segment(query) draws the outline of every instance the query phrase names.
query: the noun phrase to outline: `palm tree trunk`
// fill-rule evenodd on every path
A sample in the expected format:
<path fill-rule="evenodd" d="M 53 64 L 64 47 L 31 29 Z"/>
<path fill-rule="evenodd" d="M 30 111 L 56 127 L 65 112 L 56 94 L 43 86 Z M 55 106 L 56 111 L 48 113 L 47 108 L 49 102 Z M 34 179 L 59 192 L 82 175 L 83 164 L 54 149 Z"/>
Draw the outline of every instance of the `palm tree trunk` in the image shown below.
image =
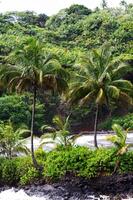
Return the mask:
<path fill-rule="evenodd" d="M 35 168 L 38 169 L 38 165 L 36 159 L 35 160 L 34 147 L 33 139 L 34 129 L 35 115 L 36 98 L 36 89 L 34 85 L 33 98 L 32 112 L 31 127 L 31 151 L 32 161 Z"/>
<path fill-rule="evenodd" d="M 98 148 L 97 139 L 97 131 L 98 117 L 99 107 L 97 103 L 96 108 L 95 118 L 94 127 L 94 145 L 97 149 Z"/>

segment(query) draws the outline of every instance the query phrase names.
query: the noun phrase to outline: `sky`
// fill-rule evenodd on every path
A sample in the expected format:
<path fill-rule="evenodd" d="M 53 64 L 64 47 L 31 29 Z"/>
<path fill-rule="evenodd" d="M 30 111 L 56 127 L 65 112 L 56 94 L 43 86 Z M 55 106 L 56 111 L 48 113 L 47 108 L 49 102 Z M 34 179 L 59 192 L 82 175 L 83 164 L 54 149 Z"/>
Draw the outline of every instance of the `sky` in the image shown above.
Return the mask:
<path fill-rule="evenodd" d="M 23 11 L 27 10 L 34 11 L 38 13 L 44 13 L 50 16 L 51 15 L 55 14 L 60 10 L 64 8 L 66 8 L 73 4 L 80 4 L 84 5 L 89 8 L 93 9 L 98 6 L 98 8 L 101 4 L 101 1 L 103 0 L 0 0 L 0 12 L 15 11 Z M 119 4 L 121 0 L 107 0 L 108 4 L 108 6 L 113 7 L 117 7 Z M 127 3 L 133 3 L 133 0 L 126 0 Z"/>

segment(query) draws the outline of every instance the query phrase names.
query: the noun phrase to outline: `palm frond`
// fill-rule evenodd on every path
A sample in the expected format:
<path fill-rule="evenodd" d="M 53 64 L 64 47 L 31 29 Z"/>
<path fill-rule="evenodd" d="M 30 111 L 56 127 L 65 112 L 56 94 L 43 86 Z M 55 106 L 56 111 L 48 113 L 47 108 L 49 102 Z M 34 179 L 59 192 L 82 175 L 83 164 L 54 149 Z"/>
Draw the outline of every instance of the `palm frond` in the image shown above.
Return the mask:
<path fill-rule="evenodd" d="M 109 85 L 108 88 L 108 95 L 113 98 L 118 99 L 120 94 L 120 89 L 113 85 Z"/>
<path fill-rule="evenodd" d="M 98 105 L 103 104 L 104 101 L 105 103 L 105 96 L 104 92 L 102 88 L 101 87 L 97 95 L 96 100 L 96 104 L 100 104 Z"/>

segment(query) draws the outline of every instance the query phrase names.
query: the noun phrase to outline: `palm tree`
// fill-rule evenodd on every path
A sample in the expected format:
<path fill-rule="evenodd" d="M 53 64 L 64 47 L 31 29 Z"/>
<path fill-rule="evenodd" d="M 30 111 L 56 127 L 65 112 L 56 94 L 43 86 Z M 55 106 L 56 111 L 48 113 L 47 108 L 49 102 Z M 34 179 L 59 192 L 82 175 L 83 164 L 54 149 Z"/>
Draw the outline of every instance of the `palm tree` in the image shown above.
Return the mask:
<path fill-rule="evenodd" d="M 35 158 L 34 151 L 33 138 L 34 130 L 35 112 L 36 104 L 37 92 L 40 90 L 57 90 L 61 92 L 66 89 L 67 85 L 66 80 L 65 82 L 66 74 L 66 73 L 64 69 L 63 69 L 58 61 L 56 56 L 48 53 L 45 53 L 44 48 L 40 43 L 39 41 L 34 38 L 30 37 L 23 42 L 22 43 L 19 48 L 12 52 L 8 58 L 9 61 L 14 64 L 4 67 L 1 71 L 1 80 L 6 80 L 7 83 L 8 81 L 8 87 L 11 91 L 16 90 L 17 92 L 28 91 L 32 92 L 33 96 L 32 112 L 31 129 L 31 150 L 32 160 L 35 167 L 38 168 L 38 166 L 37 162 Z"/>
<path fill-rule="evenodd" d="M 116 146 L 116 150 L 115 154 L 118 156 L 118 160 L 117 160 L 115 165 L 114 172 L 115 173 L 120 165 L 120 157 L 128 151 L 128 148 L 133 146 L 132 144 L 127 144 L 126 142 L 128 130 L 126 131 L 125 132 L 121 126 L 117 124 L 113 124 L 112 128 L 116 135 L 113 135 L 107 136 L 107 140 L 110 141 Z"/>
<path fill-rule="evenodd" d="M 49 133 L 45 133 L 45 134 L 41 136 L 42 141 L 40 146 L 41 148 L 44 144 L 51 143 L 52 143 L 65 147 L 65 148 L 73 146 L 75 144 L 75 140 L 79 137 L 79 134 L 73 135 L 70 134 L 69 119 L 70 116 L 69 116 L 65 119 L 63 119 L 60 115 L 56 115 L 53 119 L 53 122 L 55 127 L 48 126 L 46 125 L 42 126 L 42 130 L 46 132 L 46 131 Z M 51 140 L 47 142 L 47 139 L 49 139 Z"/>
<path fill-rule="evenodd" d="M 112 128 L 113 130 L 116 134 L 117 135 L 113 135 L 107 136 L 107 140 L 112 142 L 117 148 L 117 155 L 123 155 L 127 150 L 130 145 L 126 143 L 127 136 L 128 130 L 126 131 L 123 130 L 121 126 L 117 124 L 113 124 Z"/>
<path fill-rule="evenodd" d="M 10 159 L 14 156 L 18 154 L 18 153 L 22 153 L 26 154 L 26 155 L 30 153 L 30 150 L 26 147 L 25 142 L 26 142 L 25 139 L 21 138 L 23 137 L 21 136 L 24 131 L 25 130 L 20 128 L 16 130 L 15 131 L 11 122 L 5 123 L 1 122 L 0 125 L 0 154 L 4 155 L 5 156 Z"/>
<path fill-rule="evenodd" d="M 97 142 L 97 130 L 98 118 L 99 108 L 101 105 L 105 105 L 109 108 L 111 108 L 111 104 L 115 102 L 116 103 L 118 99 L 123 98 L 125 98 L 130 104 L 132 100 L 131 95 L 132 95 L 133 87 L 132 83 L 130 81 L 124 80 L 122 78 L 125 73 L 130 70 L 130 67 L 126 64 L 114 61 L 110 50 L 108 45 L 104 45 L 103 48 L 97 50 L 93 50 L 91 54 L 90 53 L 89 58 L 85 56 L 81 58 L 81 59 L 76 67 L 70 87 L 69 100 L 71 104 L 79 102 L 81 106 L 82 105 L 86 103 L 94 103 L 96 108 L 95 116 L 94 129 L 94 143 L 95 147 L 98 147 Z"/>

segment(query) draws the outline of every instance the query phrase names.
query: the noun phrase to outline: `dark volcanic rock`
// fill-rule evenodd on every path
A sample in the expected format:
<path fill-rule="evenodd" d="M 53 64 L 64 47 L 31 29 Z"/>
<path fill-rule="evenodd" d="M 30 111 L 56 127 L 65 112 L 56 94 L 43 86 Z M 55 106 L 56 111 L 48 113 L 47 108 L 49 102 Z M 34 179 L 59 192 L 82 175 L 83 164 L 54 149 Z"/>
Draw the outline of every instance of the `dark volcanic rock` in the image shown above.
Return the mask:
<path fill-rule="evenodd" d="M 61 180 L 56 183 L 46 184 L 40 181 L 35 184 L 30 186 L 26 186 L 23 188 L 28 195 L 33 196 L 31 195 L 42 196 L 47 196 L 51 200 L 113 200 L 126 199 L 127 195 L 128 195 L 133 198 L 133 174 L 131 174 L 115 175 L 117 174 L 110 176 L 103 176 L 96 178 L 90 179 L 88 180 L 70 175 L 68 175 Z M 2 191 L 6 189 L 9 189 L 9 187 L 4 187 L 0 189 Z M 15 189 L 17 191 L 22 188 L 19 187 Z M 101 196 L 104 195 L 108 196 L 108 198 L 106 197 Z"/>

